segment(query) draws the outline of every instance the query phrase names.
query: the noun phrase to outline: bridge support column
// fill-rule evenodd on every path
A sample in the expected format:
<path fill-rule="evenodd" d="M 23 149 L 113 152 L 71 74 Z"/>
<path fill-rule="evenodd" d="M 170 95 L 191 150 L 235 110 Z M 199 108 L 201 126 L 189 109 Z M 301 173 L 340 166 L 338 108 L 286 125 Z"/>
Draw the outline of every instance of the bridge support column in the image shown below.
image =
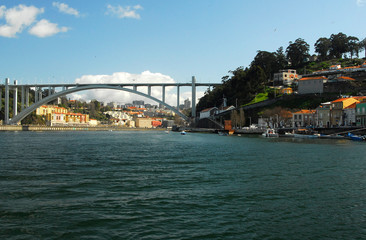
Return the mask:
<path fill-rule="evenodd" d="M 165 103 L 165 85 L 163 85 L 162 88 L 162 102 Z"/>
<path fill-rule="evenodd" d="M 148 95 L 151 96 L 151 86 L 149 84 L 148 89 Z"/>
<path fill-rule="evenodd" d="M 39 88 L 39 93 L 38 91 L 39 94 L 39 98 L 38 96 L 39 101 L 42 100 L 42 88 Z"/>
<path fill-rule="evenodd" d="M 39 93 L 38 92 L 38 87 L 35 87 L 35 91 L 34 96 L 35 99 L 34 100 L 35 103 L 38 102 Z"/>
<path fill-rule="evenodd" d="M 180 94 L 180 87 L 178 84 L 177 89 L 177 109 L 179 112 L 179 106 L 180 100 L 179 102 Z"/>
<path fill-rule="evenodd" d="M 26 87 L 26 91 L 25 94 L 26 96 L 25 95 L 26 99 L 26 107 L 29 107 L 29 87 Z"/>
<path fill-rule="evenodd" d="M 25 101 L 24 96 L 25 98 L 25 88 L 23 85 L 21 88 L 21 104 L 20 108 L 21 106 L 21 111 L 25 110 L 24 109 Z"/>
<path fill-rule="evenodd" d="M 195 86 L 196 82 L 195 76 L 192 76 L 192 117 L 195 118 L 196 116 L 196 84 Z"/>
<path fill-rule="evenodd" d="M 9 78 L 6 78 L 5 83 L 5 104 L 4 108 L 5 106 L 4 113 L 4 124 L 7 125 L 9 124 Z"/>
<path fill-rule="evenodd" d="M 14 84 L 13 99 L 13 116 L 14 118 L 17 114 L 17 101 L 18 89 L 16 85 L 17 85 L 17 80 L 14 80 Z"/>

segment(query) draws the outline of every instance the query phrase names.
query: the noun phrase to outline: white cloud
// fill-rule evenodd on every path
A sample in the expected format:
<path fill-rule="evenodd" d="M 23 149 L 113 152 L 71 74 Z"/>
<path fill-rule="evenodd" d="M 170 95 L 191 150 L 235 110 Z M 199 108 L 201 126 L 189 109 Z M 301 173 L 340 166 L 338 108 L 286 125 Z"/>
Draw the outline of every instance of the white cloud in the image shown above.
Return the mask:
<path fill-rule="evenodd" d="M 67 4 L 58 2 L 53 2 L 53 4 L 52 5 L 57 8 L 58 8 L 60 12 L 67 14 L 72 15 L 79 17 L 79 12 L 75 9 L 68 6 Z"/>
<path fill-rule="evenodd" d="M 111 75 L 85 75 L 75 80 L 75 83 L 84 84 L 111 83 L 175 83 L 174 79 L 169 76 L 159 73 L 153 73 L 149 71 L 145 71 L 140 74 L 133 74 L 125 72 L 118 72 Z M 143 100 L 147 103 L 158 104 L 151 99 L 147 99 L 139 95 L 131 93 L 125 91 L 97 89 L 74 93 L 69 96 L 73 99 L 81 99 L 87 101 L 94 99 L 107 103 L 110 102 L 116 102 L 121 104 L 126 103 L 132 103 L 133 100 Z M 172 106 L 176 106 L 177 100 L 177 91 L 176 87 L 166 87 L 165 92 L 165 101 Z M 180 104 L 183 104 L 184 100 L 188 98 L 191 100 L 191 87 L 180 87 Z M 151 95 L 157 99 L 162 100 L 162 87 L 151 87 Z M 137 90 L 146 94 L 148 93 L 148 87 L 138 87 Z M 204 92 L 196 92 L 197 99 L 203 96 Z"/>
<path fill-rule="evenodd" d="M 5 6 L 0 6 L 0 19 L 5 17 L 6 25 L 0 25 L 0 36 L 12 38 L 15 37 L 17 33 L 21 33 L 24 29 L 34 23 L 38 14 L 44 13 L 44 8 L 37 8 L 33 6 L 26 6 L 21 4 L 13 8 L 7 10 Z"/>
<path fill-rule="evenodd" d="M 45 38 L 43 37 L 48 37 L 56 34 L 60 32 L 67 32 L 69 29 L 67 27 L 63 27 L 59 28 L 57 24 L 49 22 L 48 20 L 44 19 L 41 20 L 29 30 L 29 33 L 38 37 Z"/>
<path fill-rule="evenodd" d="M 144 9 L 139 5 L 123 7 L 119 5 L 117 6 L 113 6 L 109 4 L 108 6 L 107 4 L 107 10 L 106 14 L 107 14 L 118 17 L 119 18 L 131 18 L 140 19 L 140 14 L 137 13 L 137 9 L 138 10 Z"/>
<path fill-rule="evenodd" d="M 361 7 L 365 5 L 366 1 L 366 0 L 356 0 L 357 5 Z"/>

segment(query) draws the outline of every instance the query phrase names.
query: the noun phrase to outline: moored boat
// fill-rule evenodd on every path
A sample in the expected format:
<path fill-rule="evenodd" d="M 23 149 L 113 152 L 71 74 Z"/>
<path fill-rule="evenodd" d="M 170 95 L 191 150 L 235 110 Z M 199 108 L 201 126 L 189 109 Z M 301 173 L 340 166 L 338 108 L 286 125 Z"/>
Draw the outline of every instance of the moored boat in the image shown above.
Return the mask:
<path fill-rule="evenodd" d="M 267 129 L 266 132 L 263 133 L 262 136 L 267 137 L 279 137 L 279 134 L 274 130 L 276 129 Z"/>
<path fill-rule="evenodd" d="M 318 138 L 319 136 L 319 134 L 311 130 L 305 129 L 298 129 L 294 132 L 293 136 L 296 138 Z"/>

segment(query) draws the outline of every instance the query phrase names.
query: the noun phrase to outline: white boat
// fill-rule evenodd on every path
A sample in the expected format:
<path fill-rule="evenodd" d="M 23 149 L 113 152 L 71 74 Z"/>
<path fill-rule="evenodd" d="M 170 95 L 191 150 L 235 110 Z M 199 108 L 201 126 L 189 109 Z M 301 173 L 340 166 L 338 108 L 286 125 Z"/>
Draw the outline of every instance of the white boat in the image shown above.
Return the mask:
<path fill-rule="evenodd" d="M 186 135 L 186 133 L 183 129 L 183 131 L 181 131 L 181 135 Z"/>
<path fill-rule="evenodd" d="M 279 134 L 274 130 L 276 129 L 267 129 L 266 132 L 263 133 L 262 136 L 267 137 L 279 137 Z"/>

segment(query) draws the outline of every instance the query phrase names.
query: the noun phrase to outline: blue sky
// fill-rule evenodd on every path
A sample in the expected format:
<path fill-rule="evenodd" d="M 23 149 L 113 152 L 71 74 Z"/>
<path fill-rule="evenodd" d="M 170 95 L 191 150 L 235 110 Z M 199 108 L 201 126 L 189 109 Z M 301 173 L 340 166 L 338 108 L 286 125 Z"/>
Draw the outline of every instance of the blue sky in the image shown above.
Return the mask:
<path fill-rule="evenodd" d="M 22 1 L 10 0 L 0 0 L 0 79 L 17 79 L 21 84 L 36 83 L 70 83 L 91 79 L 98 81 L 111 78 L 113 74 L 126 77 L 126 79 L 113 79 L 128 82 L 133 78 L 139 81 L 155 78 L 156 81 L 189 82 L 192 76 L 196 76 L 198 82 L 220 82 L 222 77 L 239 66 L 249 66 L 258 50 L 275 52 L 280 46 L 287 47 L 290 42 L 302 37 L 310 45 L 312 54 L 317 39 L 342 32 L 349 36 L 357 36 L 360 40 L 366 37 L 364 24 L 366 17 L 366 0 L 310 0 L 306 1 L 280 0 L 258 0 L 254 1 L 240 0 L 129 0 L 122 1 L 114 0 L 101 1 L 86 0 L 26 0 Z M 151 76 L 139 80 L 142 72 Z"/>

